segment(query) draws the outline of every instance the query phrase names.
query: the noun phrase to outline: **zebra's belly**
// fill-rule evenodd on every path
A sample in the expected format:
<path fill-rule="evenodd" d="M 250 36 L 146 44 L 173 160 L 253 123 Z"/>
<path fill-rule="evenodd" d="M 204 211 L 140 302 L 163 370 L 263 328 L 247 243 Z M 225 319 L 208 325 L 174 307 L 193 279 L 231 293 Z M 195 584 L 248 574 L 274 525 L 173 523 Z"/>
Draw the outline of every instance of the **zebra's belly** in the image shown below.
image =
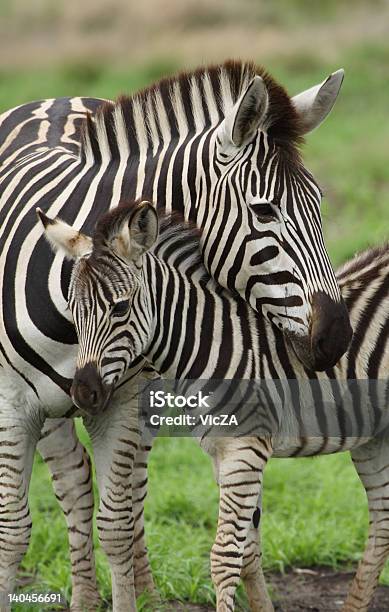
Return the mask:
<path fill-rule="evenodd" d="M 304 457 L 330 454 L 347 451 L 362 445 L 369 441 L 372 438 L 364 437 L 351 437 L 347 438 L 333 437 L 304 437 L 306 438 L 290 437 L 280 435 L 275 438 L 274 443 L 274 448 L 273 457 L 281 458 L 300 457 Z"/>

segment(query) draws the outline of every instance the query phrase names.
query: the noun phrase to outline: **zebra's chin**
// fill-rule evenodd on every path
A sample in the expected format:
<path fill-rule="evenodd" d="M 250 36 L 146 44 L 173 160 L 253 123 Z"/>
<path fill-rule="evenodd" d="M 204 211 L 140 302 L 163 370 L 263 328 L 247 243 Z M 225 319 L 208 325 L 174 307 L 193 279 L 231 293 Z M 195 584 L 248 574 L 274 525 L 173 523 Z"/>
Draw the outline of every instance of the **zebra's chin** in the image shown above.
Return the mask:
<path fill-rule="evenodd" d="M 338 360 L 338 356 L 332 358 L 325 358 L 315 355 L 312 346 L 312 340 L 310 335 L 302 336 L 288 332 L 284 332 L 285 337 L 294 354 L 307 371 L 324 371 L 336 365 Z"/>
<path fill-rule="evenodd" d="M 311 340 L 310 336 L 300 336 L 296 334 L 289 332 L 285 331 L 284 334 L 288 344 L 297 358 L 306 369 L 310 371 L 320 371 L 320 368 L 316 367 L 317 365 L 315 357 L 312 350 L 311 344 Z M 321 369 L 324 370 L 330 366 L 326 366 Z"/>
<path fill-rule="evenodd" d="M 326 294 L 320 291 L 314 293 L 312 297 L 312 314 L 309 332 L 301 335 L 285 330 L 285 335 L 298 359 L 308 371 L 325 371 L 335 366 L 346 351 L 350 343 L 353 333 L 347 309 L 343 300 L 336 302 Z"/>

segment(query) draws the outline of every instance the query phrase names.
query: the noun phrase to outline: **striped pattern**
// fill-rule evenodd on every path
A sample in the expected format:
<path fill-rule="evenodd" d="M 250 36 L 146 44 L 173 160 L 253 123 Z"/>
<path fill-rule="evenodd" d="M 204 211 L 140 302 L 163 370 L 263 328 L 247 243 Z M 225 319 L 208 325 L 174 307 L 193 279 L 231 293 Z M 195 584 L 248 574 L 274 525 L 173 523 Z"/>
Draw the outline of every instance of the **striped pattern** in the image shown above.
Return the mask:
<path fill-rule="evenodd" d="M 0 432 L 17 424 L 15 438 L 0 437 L 0 443 L 21 445 L 17 457 L 9 457 L 8 478 L 12 473 L 13 463 L 26 466 L 16 489 L 25 508 L 33 451 L 45 419 L 75 415 L 68 397 L 76 358 L 76 335 L 67 305 L 67 292 L 72 264 L 61 256 L 54 256 L 44 238 L 34 210 L 39 206 L 89 234 L 102 214 L 126 196 L 154 195 L 163 209 L 180 211 L 202 228 L 202 252 L 207 267 L 218 282 L 236 292 L 285 331 L 305 340 L 308 347 L 312 315 L 312 294 L 320 290 L 338 304 L 341 296 L 323 244 L 320 217 L 320 190 L 302 164 L 297 149 L 300 139 L 298 116 L 287 94 L 262 70 L 250 64 L 232 63 L 166 80 L 136 96 L 102 106 L 99 100 L 81 98 L 48 100 L 28 104 L 6 112 L 0 118 L 0 392 L 5 401 L 0 416 Z M 73 568 L 74 609 L 86 605 L 80 596 L 83 584 L 90 602 L 98 598 L 91 572 L 85 567 L 91 558 L 88 510 L 91 506 L 88 466 L 83 450 L 66 424 L 48 428 L 42 450 L 52 464 L 58 497 L 67 514 L 70 532 Z M 267 86 L 269 100 L 266 122 L 247 145 L 233 149 L 223 141 L 225 117 L 258 72 Z M 5 568 L 0 577 L 0 590 L 12 590 L 15 570 L 29 539 L 28 518 L 21 540 L 8 526 L 0 550 L 0 565 Z M 70 517 L 67 493 L 70 487 L 57 474 L 67 474 L 70 464 L 77 466 L 77 482 L 85 483 L 85 498 L 77 498 Z M 6 523 L 10 508 L 10 487 L 0 491 L 2 521 Z M 19 442 L 21 422 L 26 430 L 26 444 Z M 71 449 L 62 445 L 65 435 L 72 435 Z M 125 586 L 119 571 L 118 589 L 124 592 Z M 85 530 L 74 530 L 74 524 L 85 524 Z M 74 459 L 68 460 L 67 451 L 73 449 Z M 15 559 L 9 564 L 9 550 Z"/>
<path fill-rule="evenodd" d="M 82 152 L 83 158 L 91 163 L 114 166 L 117 171 L 112 186 L 104 185 L 107 198 L 118 201 L 122 199 L 149 198 L 167 211 L 176 210 L 202 228 L 202 247 L 204 260 L 213 277 L 223 286 L 237 292 L 257 310 L 272 318 L 279 325 L 302 335 L 308 333 L 309 303 L 313 292 L 321 290 L 339 302 L 339 290 L 323 242 L 320 213 L 320 190 L 312 177 L 302 164 L 295 144 L 299 142 L 298 120 L 287 95 L 267 74 L 252 65 L 231 64 L 184 75 L 177 79 L 167 80 L 131 98 L 122 98 L 115 104 L 107 103 L 96 117 L 95 123 L 89 122 L 84 126 Z M 258 71 L 262 75 L 271 93 L 266 131 L 259 131 L 252 143 L 231 155 L 224 152 L 220 137 L 220 127 L 240 95 Z M 263 216 L 256 214 L 257 207 L 268 203 L 273 206 L 273 215 L 267 217 L 265 227 Z M 273 221 L 275 217 L 284 220 L 281 230 Z"/>
<path fill-rule="evenodd" d="M 103 266 L 111 265 L 114 278 L 127 276 L 131 284 L 121 293 L 131 296 L 128 312 L 120 325 L 129 332 L 122 336 L 121 351 L 130 354 L 130 361 L 141 353 L 164 377 L 186 379 L 297 379 L 309 381 L 311 377 L 333 383 L 350 378 L 370 378 L 370 385 L 376 384 L 369 374 L 373 373 L 386 386 L 385 395 L 389 392 L 388 372 L 389 354 L 386 302 L 389 291 L 389 248 L 372 250 L 352 261 L 339 272 L 339 278 L 356 332 L 349 351 L 336 368 L 315 376 L 304 369 L 276 327 L 257 317 L 245 303 L 222 291 L 207 274 L 200 256 L 200 245 L 197 231 L 168 219 L 161 221 L 161 234 L 153 252 L 144 255 L 141 274 L 138 263 L 124 262 L 107 251 L 103 254 L 97 246 L 93 258 Z M 263 471 L 269 456 L 307 456 L 351 450 L 355 465 L 367 491 L 372 523 L 368 546 L 345 607 L 347 611 L 366 610 L 380 571 L 389 551 L 387 533 L 386 497 L 389 472 L 385 441 L 380 433 L 388 420 L 384 416 L 373 432 L 377 437 L 366 441 L 366 435 L 337 437 L 331 434 L 293 439 L 288 425 L 281 425 L 280 434 L 267 437 L 215 438 L 204 435 L 200 443 L 213 459 L 220 489 L 219 519 L 216 539 L 211 554 L 212 577 L 217 591 L 217 611 L 233 610 L 234 593 L 241 575 L 244 580 L 253 610 L 272 610 L 258 562 L 257 530 L 259 511 L 257 507 Z M 105 303 L 104 321 L 112 318 L 110 306 L 117 293 L 110 294 L 104 277 L 104 289 L 94 285 L 94 294 L 88 293 L 88 273 L 79 263 L 75 268 L 70 293 L 70 308 L 76 314 L 79 302 L 93 304 L 97 291 L 101 305 Z M 308 402 L 309 411 L 316 410 L 318 423 L 326 413 L 325 399 L 316 396 L 314 403 Z M 361 406 L 355 405 L 357 431 L 363 431 L 364 419 L 372 417 L 370 413 L 357 413 Z M 131 216 L 134 204 L 120 209 L 123 223 Z M 109 235 L 110 214 L 102 222 Z M 106 351 L 102 345 L 98 361 L 104 361 Z M 81 333 L 79 351 L 83 351 Z M 378 354 L 374 342 L 382 348 Z"/>

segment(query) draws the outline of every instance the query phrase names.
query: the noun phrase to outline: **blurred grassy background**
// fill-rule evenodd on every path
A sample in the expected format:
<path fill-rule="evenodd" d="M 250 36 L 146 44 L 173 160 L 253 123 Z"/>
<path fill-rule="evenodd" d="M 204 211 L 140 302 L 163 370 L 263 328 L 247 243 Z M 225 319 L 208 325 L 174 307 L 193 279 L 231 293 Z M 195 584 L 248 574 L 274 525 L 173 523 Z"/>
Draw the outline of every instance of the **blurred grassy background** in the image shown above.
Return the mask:
<path fill-rule="evenodd" d="M 389 215 L 389 0 L 277 0 L 213 0 L 212 4 L 204 0 L 151 0 L 141 3 L 101 0 L 29 0 L 0 0 L 0 111 L 33 99 L 66 95 L 83 95 L 113 98 L 124 92 L 131 92 L 177 70 L 232 57 L 252 59 L 263 64 L 293 94 L 324 79 L 327 74 L 340 67 L 346 68 L 345 82 L 334 111 L 323 126 L 308 137 L 303 156 L 325 192 L 323 214 L 327 244 L 334 263 L 339 264 L 359 250 L 388 239 Z M 362 489 L 347 455 L 311 460 L 272 460 L 266 474 L 263 527 L 266 568 L 282 570 L 291 565 L 354 563 L 361 556 L 367 527 L 366 506 Z M 209 573 L 209 552 L 215 530 L 217 511 L 217 493 L 208 459 L 191 440 L 163 439 L 157 441 L 150 466 L 150 493 L 147 503 L 147 530 L 153 568 L 163 597 L 202 603 L 214 602 Z M 34 522 L 32 541 L 23 568 L 35 574 L 33 589 L 62 589 L 64 584 L 69 595 L 69 572 L 66 534 L 63 520 L 53 496 L 45 466 L 37 459 L 32 480 L 31 501 Z M 98 574 L 105 598 L 110 596 L 109 574 L 103 555 L 98 550 Z M 389 570 L 383 576 L 389 585 Z M 240 591 L 241 607 L 245 599 Z"/>
<path fill-rule="evenodd" d="M 325 0 L 280 0 L 276 3 L 257 0 L 214 0 L 211 8 L 202 0 L 179 3 L 175 0 L 153 0 L 137 5 L 118 0 L 112 5 L 106 0 L 86 0 L 82 3 L 44 0 L 0 0 L 0 111 L 30 100 L 65 95 L 83 95 L 114 98 L 120 93 L 129 93 L 180 69 L 234 57 L 249 58 L 263 64 L 293 94 L 324 79 L 327 74 L 340 67 L 345 67 L 346 76 L 340 97 L 330 118 L 319 130 L 308 137 L 304 157 L 326 193 L 323 210 L 327 244 L 335 265 L 353 255 L 355 251 L 388 238 L 389 219 L 389 184 L 388 155 L 389 131 L 388 110 L 389 88 L 389 0 Z"/>

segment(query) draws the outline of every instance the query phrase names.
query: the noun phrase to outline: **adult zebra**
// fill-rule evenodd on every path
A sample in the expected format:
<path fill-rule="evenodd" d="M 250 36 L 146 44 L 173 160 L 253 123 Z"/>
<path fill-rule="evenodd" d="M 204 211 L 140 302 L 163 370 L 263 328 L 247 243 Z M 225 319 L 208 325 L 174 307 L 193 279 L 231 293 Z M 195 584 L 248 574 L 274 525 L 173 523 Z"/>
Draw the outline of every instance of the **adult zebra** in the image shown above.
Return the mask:
<path fill-rule="evenodd" d="M 10 591 L 18 563 L 26 547 L 30 529 L 27 495 L 33 451 L 45 418 L 70 414 L 69 392 L 77 340 L 65 299 L 72 265 L 59 256 L 53 259 L 37 224 L 34 208 L 41 207 L 90 232 L 103 211 L 117 204 L 121 198 L 145 192 L 156 196 L 164 208 L 181 210 L 203 230 L 203 256 L 209 270 L 220 283 L 242 295 L 256 309 L 264 313 L 289 336 L 300 358 L 310 367 L 323 368 L 335 363 L 347 346 L 350 335 L 348 318 L 323 242 L 319 210 L 320 192 L 311 175 L 304 169 L 296 148 L 302 134 L 316 127 L 330 111 L 342 82 L 342 72 L 335 73 L 323 83 L 291 99 L 269 75 L 251 64 L 229 63 L 166 80 L 134 97 L 121 99 L 117 104 L 106 104 L 92 119 L 85 119 L 86 111 L 96 112 L 99 100 L 62 99 L 29 104 L 7 112 L 1 118 L 0 298 L 1 302 L 1 393 L 4 399 L 0 427 L 1 441 L 6 448 L 0 494 L 2 523 L 0 589 Z M 91 594 L 95 586 L 90 581 L 91 546 L 89 534 L 91 501 L 88 465 L 82 449 L 75 440 L 73 427 L 56 422 L 44 440 L 44 452 L 52 464 L 59 498 L 67 510 L 80 508 L 83 529 L 73 520 L 70 538 L 77 588 L 75 605 L 82 605 L 81 592 L 88 582 Z M 103 542 L 114 574 L 114 605 L 133 605 L 131 567 L 125 546 L 120 552 L 125 561 L 118 574 L 118 551 Z M 60 475 L 71 466 L 78 470 L 81 492 L 66 500 Z M 101 500 L 100 533 L 106 535 L 108 501 Z M 14 500 L 13 513 L 9 518 L 10 500 Z M 79 145 L 80 121 L 83 138 Z M 132 534 L 132 523 L 125 527 Z"/>
<path fill-rule="evenodd" d="M 234 610 L 234 593 L 241 574 L 247 588 L 251 611 L 273 611 L 258 561 L 257 525 L 259 518 L 257 506 L 263 471 L 270 454 L 281 457 L 318 455 L 351 450 L 354 463 L 368 494 L 371 525 L 368 546 L 344 608 L 348 612 L 367 609 L 381 569 L 389 553 L 388 525 L 389 450 L 387 436 L 389 417 L 387 412 L 389 357 L 387 298 L 389 294 L 389 249 L 372 250 L 346 265 L 339 273 L 351 316 L 357 330 L 349 349 L 336 368 L 321 374 L 310 373 L 302 365 L 282 334 L 263 317 L 256 316 L 246 303 L 221 290 L 205 271 L 200 254 L 198 232 L 176 220 L 163 218 L 161 234 L 158 240 L 158 218 L 151 203 L 128 203 L 104 216 L 90 239 L 57 220 L 50 220 L 41 213 L 49 240 L 59 249 L 72 253 L 72 243 L 81 239 L 85 246 L 87 258 L 74 251 L 76 262 L 69 290 L 69 306 L 72 311 L 80 343 L 78 364 L 81 368 L 93 358 L 103 380 L 111 378 L 104 371 L 105 361 L 120 370 L 123 355 L 128 353 L 130 363 L 141 354 L 164 376 L 170 379 L 189 379 L 177 388 L 192 392 L 191 381 L 204 380 L 200 387 L 214 392 L 210 414 L 228 413 L 227 402 L 239 422 L 238 437 L 216 437 L 212 426 L 193 428 L 201 433 L 200 443 L 213 459 L 220 491 L 218 531 L 211 555 L 212 578 L 216 589 L 218 612 Z M 246 386 L 234 397 L 234 385 L 220 387 L 220 379 L 263 380 L 265 384 Z M 359 353 L 367 315 L 371 330 L 369 357 L 355 358 Z M 73 398 L 82 406 L 83 386 L 78 370 L 73 385 Z M 299 393 L 288 393 L 292 379 L 298 379 Z M 119 315 L 112 307 L 112 303 L 120 304 Z M 355 378 L 369 380 L 355 386 Z M 175 304 L 175 315 L 171 317 L 171 304 Z M 352 379 L 351 386 L 345 385 L 347 378 Z"/>

